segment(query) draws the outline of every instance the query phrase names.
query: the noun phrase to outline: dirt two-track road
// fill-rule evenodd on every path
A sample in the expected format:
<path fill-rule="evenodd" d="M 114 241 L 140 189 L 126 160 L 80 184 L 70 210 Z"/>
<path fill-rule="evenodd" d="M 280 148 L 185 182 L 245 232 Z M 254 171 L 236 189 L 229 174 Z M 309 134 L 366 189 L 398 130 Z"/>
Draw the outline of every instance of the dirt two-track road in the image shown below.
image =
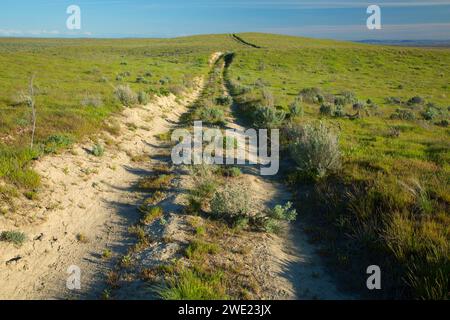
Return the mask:
<path fill-rule="evenodd" d="M 114 116 L 110 121 L 121 127 L 119 136 L 103 132 L 74 146 L 72 150 L 58 155 L 46 156 L 35 163 L 35 170 L 42 176 L 43 188 L 38 200 L 28 202 L 19 208 L 15 218 L 0 220 L 1 229 L 23 231 L 27 236 L 27 241 L 20 247 L 0 242 L 0 299 L 99 299 L 104 289 L 105 276 L 112 267 L 113 259 L 104 259 L 104 252 L 110 252 L 113 257 L 123 255 L 132 243 L 127 229 L 140 218 L 136 207 L 144 195 L 134 187 L 141 177 L 152 170 L 153 157 L 165 149 L 155 135 L 167 132 L 179 119 L 202 92 L 204 80 L 198 79 L 195 89 L 187 91 L 181 99 L 174 96 L 157 98 L 148 105 L 126 109 L 119 115 Z M 261 264 L 254 267 L 267 291 L 265 297 L 275 299 L 340 299 L 349 297 L 338 291 L 302 230 L 301 220 L 290 227 L 284 236 L 266 235 L 254 247 L 254 256 L 260 258 Z M 254 197 L 267 205 L 289 200 L 291 195 L 281 184 L 273 180 L 266 180 L 257 175 L 248 174 L 245 178 L 251 183 Z M 74 266 L 81 271 L 81 290 L 69 290 L 66 283 Z M 104 156 L 98 158 L 89 152 L 95 140 L 106 144 Z M 222 55 L 216 52 L 211 58 L 212 65 Z M 232 122 L 231 126 L 239 126 Z"/>

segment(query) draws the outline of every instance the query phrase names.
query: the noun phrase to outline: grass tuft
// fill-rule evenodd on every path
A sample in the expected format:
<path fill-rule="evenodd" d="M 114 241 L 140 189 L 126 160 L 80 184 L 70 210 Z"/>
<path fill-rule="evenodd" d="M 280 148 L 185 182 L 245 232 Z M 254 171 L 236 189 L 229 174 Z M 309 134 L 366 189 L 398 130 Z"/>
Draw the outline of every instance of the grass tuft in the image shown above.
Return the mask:
<path fill-rule="evenodd" d="M 4 231 L 0 233 L 0 241 L 3 241 L 12 243 L 17 246 L 22 246 L 23 244 L 26 240 L 26 236 L 23 232 L 15 231 Z"/>

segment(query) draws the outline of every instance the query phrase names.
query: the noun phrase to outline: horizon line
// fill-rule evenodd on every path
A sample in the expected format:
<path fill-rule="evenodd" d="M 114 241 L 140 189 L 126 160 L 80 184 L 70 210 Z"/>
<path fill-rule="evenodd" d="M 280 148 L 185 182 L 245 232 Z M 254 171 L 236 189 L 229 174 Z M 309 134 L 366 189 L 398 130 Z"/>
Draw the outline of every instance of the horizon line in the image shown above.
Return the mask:
<path fill-rule="evenodd" d="M 327 37 L 296 35 L 281 33 L 260 32 L 254 31 L 245 31 L 243 32 L 217 33 L 211 33 L 197 34 L 195 33 L 187 35 L 163 36 L 139 35 L 115 35 L 107 36 L 109 35 L 79 34 L 74 35 L 66 34 L 52 34 L 44 35 L 46 34 L 32 35 L 33 34 L 25 35 L 0 35 L 0 39 L 43 39 L 47 40 L 51 39 L 58 40 L 104 40 L 111 40 L 156 39 L 165 39 L 169 40 L 172 39 L 202 36 L 241 34 L 260 34 L 284 36 L 290 37 L 323 40 L 351 42 L 371 41 L 378 42 L 418 42 L 422 41 L 433 42 L 450 42 L 450 37 L 447 39 L 424 39 L 426 38 L 418 39 L 408 39 L 404 38 L 388 39 L 364 38 L 356 39 L 342 39 Z"/>

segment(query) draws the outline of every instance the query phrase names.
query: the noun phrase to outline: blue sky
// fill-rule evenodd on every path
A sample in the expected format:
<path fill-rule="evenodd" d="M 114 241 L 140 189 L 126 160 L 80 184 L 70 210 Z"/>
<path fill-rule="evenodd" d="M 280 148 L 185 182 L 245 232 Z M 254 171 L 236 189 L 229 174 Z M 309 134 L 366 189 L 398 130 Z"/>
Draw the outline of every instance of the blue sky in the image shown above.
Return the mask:
<path fill-rule="evenodd" d="M 0 6 L 0 36 L 74 37 L 170 37 L 196 34 L 242 32 L 248 31 L 277 33 L 312 37 L 354 40 L 371 39 L 401 40 L 418 39 L 450 40 L 450 0 L 373 0 L 369 1 L 359 0 L 184 0 L 43 0 L 2 0 Z M 382 12 L 382 30 L 367 30 L 366 25 L 367 14 L 365 9 L 372 4 L 380 5 Z M 66 8 L 73 4 L 81 7 L 81 30 L 71 31 L 66 28 Z"/>

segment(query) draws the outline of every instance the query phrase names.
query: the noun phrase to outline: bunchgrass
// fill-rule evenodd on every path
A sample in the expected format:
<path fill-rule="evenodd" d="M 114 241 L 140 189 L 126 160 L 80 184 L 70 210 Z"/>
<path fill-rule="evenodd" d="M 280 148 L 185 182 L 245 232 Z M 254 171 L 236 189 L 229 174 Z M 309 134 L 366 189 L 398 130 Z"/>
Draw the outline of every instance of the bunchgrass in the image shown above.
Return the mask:
<path fill-rule="evenodd" d="M 4 231 L 0 233 L 0 241 L 10 242 L 11 243 L 17 246 L 21 246 L 26 240 L 26 236 L 23 232 L 17 231 Z"/>
<path fill-rule="evenodd" d="M 170 187 L 174 179 L 174 175 L 170 174 L 161 174 L 159 175 L 154 176 L 150 176 L 140 179 L 140 180 L 138 184 L 139 188 L 143 189 L 158 190 L 162 189 L 166 189 Z"/>
<path fill-rule="evenodd" d="M 186 269 L 178 274 L 167 283 L 167 285 L 157 290 L 158 293 L 161 298 L 167 300 L 224 300 L 229 298 L 221 282 L 223 277 L 221 273 L 201 273 L 197 271 Z"/>
<path fill-rule="evenodd" d="M 153 206 L 155 207 L 145 208 L 141 208 L 141 212 L 143 213 L 143 218 L 142 216 L 141 222 L 146 225 L 150 224 L 156 220 L 161 218 L 163 215 L 163 210 L 161 207 Z"/>
<path fill-rule="evenodd" d="M 200 259 L 204 257 L 205 255 L 210 254 L 215 254 L 219 252 L 219 247 L 215 244 L 199 240 L 193 240 L 186 249 L 185 253 L 188 258 L 191 259 Z"/>

